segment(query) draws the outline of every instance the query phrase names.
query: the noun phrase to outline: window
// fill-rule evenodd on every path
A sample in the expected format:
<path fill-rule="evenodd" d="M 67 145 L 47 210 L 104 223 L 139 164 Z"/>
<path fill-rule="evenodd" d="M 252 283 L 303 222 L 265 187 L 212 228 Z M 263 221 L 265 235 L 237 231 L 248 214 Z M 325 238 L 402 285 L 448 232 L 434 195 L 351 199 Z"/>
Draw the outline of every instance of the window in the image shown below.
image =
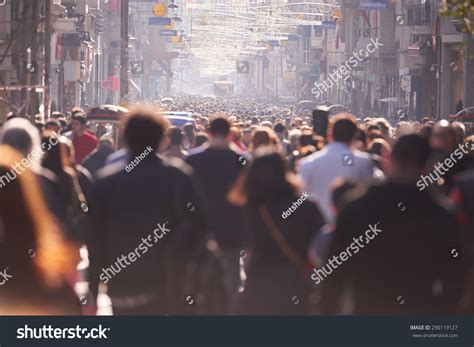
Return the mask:
<path fill-rule="evenodd" d="M 303 62 L 304 64 L 308 64 L 310 61 L 310 43 L 311 39 L 309 38 L 304 38 L 303 41 Z"/>
<path fill-rule="evenodd" d="M 431 22 L 431 11 L 430 4 L 427 2 L 421 3 L 423 4 L 409 6 L 407 9 L 407 21 L 409 26 L 413 26 L 417 25 L 418 26 L 429 25 Z"/>

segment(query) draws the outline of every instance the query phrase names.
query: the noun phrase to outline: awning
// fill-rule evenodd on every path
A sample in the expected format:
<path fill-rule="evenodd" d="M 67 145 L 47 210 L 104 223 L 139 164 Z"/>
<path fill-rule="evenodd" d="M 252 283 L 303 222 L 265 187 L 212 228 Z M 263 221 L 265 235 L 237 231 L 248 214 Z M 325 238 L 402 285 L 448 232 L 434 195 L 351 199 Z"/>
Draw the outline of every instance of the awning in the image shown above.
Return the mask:
<path fill-rule="evenodd" d="M 432 49 L 428 45 L 426 41 L 418 41 L 408 47 L 408 52 L 409 56 L 413 56 L 426 55 L 432 54 Z"/>

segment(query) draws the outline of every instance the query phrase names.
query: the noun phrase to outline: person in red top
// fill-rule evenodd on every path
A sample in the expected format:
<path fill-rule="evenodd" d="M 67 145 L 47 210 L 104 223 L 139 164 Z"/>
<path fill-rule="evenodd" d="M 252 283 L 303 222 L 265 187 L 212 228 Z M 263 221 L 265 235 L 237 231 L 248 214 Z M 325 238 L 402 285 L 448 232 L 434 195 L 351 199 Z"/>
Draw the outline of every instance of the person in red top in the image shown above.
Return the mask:
<path fill-rule="evenodd" d="M 92 134 L 86 130 L 87 126 L 87 116 L 83 113 L 76 113 L 72 115 L 71 129 L 72 127 L 73 137 L 72 142 L 73 142 L 75 154 L 75 164 L 81 164 L 85 157 L 93 151 L 98 145 L 98 141 L 96 137 Z"/>

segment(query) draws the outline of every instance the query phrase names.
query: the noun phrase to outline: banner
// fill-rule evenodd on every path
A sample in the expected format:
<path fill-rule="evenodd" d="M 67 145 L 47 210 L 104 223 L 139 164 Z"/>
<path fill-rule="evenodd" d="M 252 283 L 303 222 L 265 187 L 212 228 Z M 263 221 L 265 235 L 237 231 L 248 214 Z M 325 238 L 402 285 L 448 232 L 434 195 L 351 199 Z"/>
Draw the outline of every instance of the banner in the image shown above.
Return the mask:
<path fill-rule="evenodd" d="M 368 10 L 377 11 L 386 10 L 388 6 L 388 0 L 359 0 L 359 9 L 362 10 Z"/>
<path fill-rule="evenodd" d="M 25 346 L 29 347 L 42 346 L 54 347 L 59 346 L 80 346 L 89 347 L 98 346 L 131 347 L 153 346 L 174 347 L 192 346 L 221 347 L 233 346 L 252 347 L 270 346 L 275 347 L 313 347 L 317 346 L 332 347 L 353 346 L 376 347 L 413 347 L 417 346 L 442 347 L 465 347 L 474 345 L 474 317 L 470 316 L 381 316 L 330 316 L 158 316 L 124 316 L 38 317 L 0 317 L 0 342 L 2 347 Z"/>

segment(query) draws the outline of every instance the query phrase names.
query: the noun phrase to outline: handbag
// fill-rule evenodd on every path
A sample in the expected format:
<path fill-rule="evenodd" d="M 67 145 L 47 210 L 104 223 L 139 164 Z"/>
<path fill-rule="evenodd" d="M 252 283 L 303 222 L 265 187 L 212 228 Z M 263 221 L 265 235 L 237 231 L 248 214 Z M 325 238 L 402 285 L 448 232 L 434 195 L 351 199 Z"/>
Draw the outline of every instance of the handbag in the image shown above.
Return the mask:
<path fill-rule="evenodd" d="M 273 239 L 276 243 L 283 254 L 285 254 L 292 264 L 299 268 L 303 273 L 305 270 L 305 261 L 298 254 L 289 244 L 286 240 L 284 236 L 279 229 L 268 210 L 265 206 L 260 206 L 258 209 L 259 213 L 263 220 Z"/>

